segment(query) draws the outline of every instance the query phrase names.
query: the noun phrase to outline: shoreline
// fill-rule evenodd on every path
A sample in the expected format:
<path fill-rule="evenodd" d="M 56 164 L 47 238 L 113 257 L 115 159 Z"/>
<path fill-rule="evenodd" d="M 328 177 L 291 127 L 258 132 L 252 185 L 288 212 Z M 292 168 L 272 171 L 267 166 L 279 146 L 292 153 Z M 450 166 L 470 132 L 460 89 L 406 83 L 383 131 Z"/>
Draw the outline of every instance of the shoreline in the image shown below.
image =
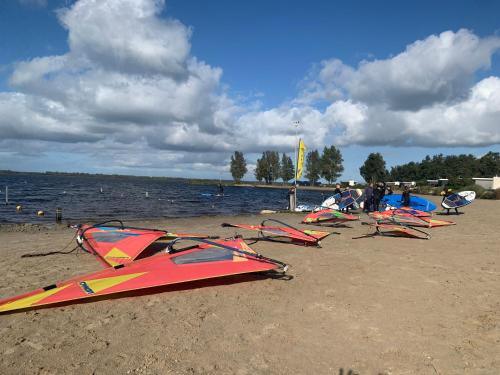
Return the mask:
<path fill-rule="evenodd" d="M 206 214 L 208 213 L 197 214 L 195 213 L 182 216 L 157 216 L 126 218 L 120 218 L 119 215 L 109 217 L 105 219 L 101 217 L 101 218 L 67 219 L 63 217 L 62 222 L 58 224 L 55 220 L 55 216 L 47 216 L 43 219 L 21 222 L 4 222 L 0 221 L 0 232 L 6 230 L 10 227 L 22 226 L 45 227 L 74 225 L 84 223 L 97 223 L 109 220 L 117 219 L 126 222 L 157 221 L 165 221 L 181 219 L 194 219 L 202 217 L 215 217 L 222 216 L 227 217 L 260 215 L 260 211 L 270 209 L 262 206 L 257 212 L 244 212 L 222 213 Z M 439 213 L 442 209 L 440 203 L 441 203 L 442 197 L 438 195 L 432 195 L 422 194 L 413 194 L 411 195 L 422 197 L 436 204 L 437 208 L 433 213 Z M 290 212 L 284 209 L 281 210 L 271 209 L 270 210 L 280 213 L 296 215 L 307 214 L 304 212 Z M 486 199 L 476 198 L 475 201 L 495 202 L 500 200 L 492 199 Z M 304 189 L 307 190 L 320 190 L 318 189 Z M 264 185 L 263 188 L 270 188 Z"/>

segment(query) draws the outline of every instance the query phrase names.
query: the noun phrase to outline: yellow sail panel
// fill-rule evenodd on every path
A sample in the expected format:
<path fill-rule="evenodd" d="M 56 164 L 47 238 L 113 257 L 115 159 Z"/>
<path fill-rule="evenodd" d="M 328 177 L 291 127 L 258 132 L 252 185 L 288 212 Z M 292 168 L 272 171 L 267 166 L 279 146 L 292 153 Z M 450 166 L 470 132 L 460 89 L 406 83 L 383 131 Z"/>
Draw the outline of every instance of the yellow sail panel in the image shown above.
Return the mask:
<path fill-rule="evenodd" d="M 142 272 L 138 273 L 128 274 L 118 276 L 103 278 L 101 279 L 87 280 L 80 282 L 80 286 L 87 294 L 91 294 L 98 293 L 102 291 L 143 275 L 148 272 Z"/>
<path fill-rule="evenodd" d="M 120 264 L 124 262 L 118 262 L 114 260 L 116 259 L 120 259 L 120 260 L 124 259 L 129 261 L 133 259 L 130 256 L 119 249 L 115 247 L 113 247 L 105 256 L 104 258 L 110 265 L 115 266 Z"/>
<path fill-rule="evenodd" d="M 27 308 L 32 306 L 36 304 L 44 299 L 57 293 L 71 285 L 72 284 L 68 284 L 61 287 L 55 288 L 45 291 L 23 298 L 10 302 L 0 306 L 0 312 L 2 312 L 19 309 Z"/>

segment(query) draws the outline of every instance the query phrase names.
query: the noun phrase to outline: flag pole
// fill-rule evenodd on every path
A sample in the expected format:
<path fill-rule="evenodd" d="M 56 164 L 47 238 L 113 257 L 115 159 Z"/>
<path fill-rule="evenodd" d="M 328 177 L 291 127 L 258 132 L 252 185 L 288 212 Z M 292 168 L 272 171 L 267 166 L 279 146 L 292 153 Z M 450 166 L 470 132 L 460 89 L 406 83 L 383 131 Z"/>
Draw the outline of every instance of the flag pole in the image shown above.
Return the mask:
<path fill-rule="evenodd" d="M 294 149 L 295 155 L 295 163 L 294 184 L 294 205 L 293 209 L 291 206 L 291 210 L 295 210 L 297 203 L 297 181 L 298 161 L 298 149 L 297 151 L 299 141 L 298 138 L 298 128 L 300 124 L 300 120 L 299 122 L 298 120 L 293 122 L 295 129 L 295 145 Z"/>

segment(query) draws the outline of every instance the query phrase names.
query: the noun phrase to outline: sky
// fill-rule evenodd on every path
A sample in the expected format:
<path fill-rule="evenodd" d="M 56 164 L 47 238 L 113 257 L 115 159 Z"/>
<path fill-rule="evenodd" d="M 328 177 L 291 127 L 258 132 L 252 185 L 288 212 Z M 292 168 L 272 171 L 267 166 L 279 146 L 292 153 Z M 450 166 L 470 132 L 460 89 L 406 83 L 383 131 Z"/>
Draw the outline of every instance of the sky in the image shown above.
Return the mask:
<path fill-rule="evenodd" d="M 86 0 L 7 0 L 0 2 L 0 169 L 31 171 L 57 171 L 210 178 L 230 178 L 229 158 L 236 149 L 244 152 L 250 170 L 244 178 L 252 180 L 255 161 L 265 149 L 293 154 L 296 141 L 294 122 L 299 121 L 298 133 L 310 151 L 334 144 L 343 154 L 345 170 L 341 180 L 361 180 L 359 169 L 370 152 L 381 152 L 388 166 L 422 160 L 426 155 L 470 153 L 479 157 L 489 151 L 500 152 L 500 3 L 492 0 L 463 1 L 373 2 L 294 1 Z"/>

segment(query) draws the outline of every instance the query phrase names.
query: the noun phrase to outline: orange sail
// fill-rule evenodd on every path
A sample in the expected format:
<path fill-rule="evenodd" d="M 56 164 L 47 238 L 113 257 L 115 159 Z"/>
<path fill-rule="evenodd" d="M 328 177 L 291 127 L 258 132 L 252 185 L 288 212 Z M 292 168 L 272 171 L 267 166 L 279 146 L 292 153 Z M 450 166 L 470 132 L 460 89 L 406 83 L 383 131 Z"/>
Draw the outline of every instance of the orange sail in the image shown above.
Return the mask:
<path fill-rule="evenodd" d="M 283 263 L 257 254 L 240 239 L 210 241 L 201 239 L 189 238 L 202 244 L 180 250 L 170 250 L 176 252 L 163 254 L 112 267 L 83 276 L 60 282 L 14 297 L 0 300 L 0 312 L 4 312 L 85 299 L 99 296 L 112 295 L 124 292 L 200 280 L 253 272 L 259 272 L 282 269 L 286 271 L 287 266 Z"/>
<path fill-rule="evenodd" d="M 251 230 L 258 231 L 264 239 L 271 240 L 290 239 L 294 242 L 299 242 L 308 245 L 314 245 L 319 246 L 321 240 L 331 234 L 330 232 L 311 230 L 300 230 L 280 221 L 272 219 L 268 219 L 263 221 L 260 225 L 232 224 L 226 223 L 222 224 L 223 227 L 234 227 Z M 268 222 L 273 222 L 281 226 L 274 226 L 264 225 Z"/>
<path fill-rule="evenodd" d="M 183 233 L 174 233 L 163 230 L 142 228 L 125 227 L 121 221 L 117 220 L 110 221 L 90 226 L 85 225 L 80 227 L 78 231 L 77 242 L 83 249 L 95 255 L 105 266 L 114 266 L 128 263 L 137 259 L 146 248 L 156 241 L 162 238 L 194 237 L 201 238 L 208 238 L 208 236 L 195 234 Z M 110 223 L 119 222 L 120 226 L 115 226 Z"/>
<path fill-rule="evenodd" d="M 302 222 L 306 224 L 310 224 L 326 222 L 334 222 L 339 223 L 343 222 L 359 220 L 359 216 L 353 215 L 335 210 L 331 209 L 325 209 L 319 211 L 310 213 L 304 218 Z"/>
<path fill-rule="evenodd" d="M 375 232 L 370 234 L 354 238 L 361 238 L 377 236 L 402 237 L 418 239 L 430 239 L 431 237 L 428 233 L 416 228 L 411 227 L 404 225 L 393 223 L 393 224 L 385 222 L 376 222 L 374 223 L 362 223 L 362 224 L 371 226 L 375 228 Z"/>

